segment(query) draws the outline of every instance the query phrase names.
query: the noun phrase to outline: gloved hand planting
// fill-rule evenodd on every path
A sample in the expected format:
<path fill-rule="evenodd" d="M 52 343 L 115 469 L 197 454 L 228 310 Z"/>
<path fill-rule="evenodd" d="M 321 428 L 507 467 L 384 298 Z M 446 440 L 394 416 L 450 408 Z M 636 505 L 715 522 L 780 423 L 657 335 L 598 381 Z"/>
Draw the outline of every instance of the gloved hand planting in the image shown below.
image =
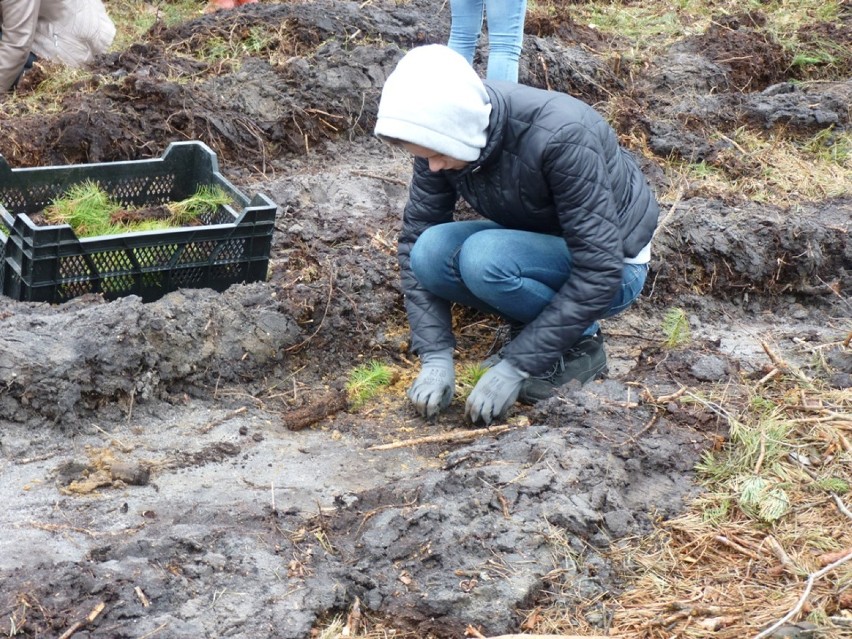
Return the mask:
<path fill-rule="evenodd" d="M 421 372 L 408 390 L 407 395 L 420 415 L 429 419 L 433 418 L 450 404 L 453 395 L 455 383 L 455 377 L 452 347 L 447 349 L 420 354 Z"/>
<path fill-rule="evenodd" d="M 487 370 L 477 383 L 466 402 L 465 416 L 474 424 L 481 419 L 487 427 L 495 419 L 502 417 L 517 399 L 523 382 L 529 375 L 512 365 L 506 360 L 501 360 L 498 364 Z"/>

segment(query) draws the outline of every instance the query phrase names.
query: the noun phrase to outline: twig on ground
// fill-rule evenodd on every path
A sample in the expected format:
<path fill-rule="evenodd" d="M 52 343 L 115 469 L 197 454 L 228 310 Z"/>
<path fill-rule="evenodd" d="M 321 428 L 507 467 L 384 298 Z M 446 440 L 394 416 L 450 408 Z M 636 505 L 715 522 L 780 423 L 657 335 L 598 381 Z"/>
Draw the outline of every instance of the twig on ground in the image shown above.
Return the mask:
<path fill-rule="evenodd" d="M 101 613 L 104 609 L 106 605 L 104 602 L 99 602 L 93 609 L 85 619 L 76 622 L 65 631 L 58 639 L 67 639 L 70 637 L 83 627 L 88 624 L 92 623 Z"/>
<path fill-rule="evenodd" d="M 662 218 L 658 224 L 658 231 L 662 229 L 667 225 L 668 221 L 681 201 L 686 190 L 684 185 L 681 185 L 678 190 L 676 194 L 673 202 L 665 216 Z"/>
<path fill-rule="evenodd" d="M 384 176 L 363 171 L 351 171 L 351 175 L 374 179 L 402 186 L 408 186 L 408 182 L 400 179 Z"/>
<path fill-rule="evenodd" d="M 798 575 L 800 571 L 797 568 L 795 564 L 778 541 L 772 536 L 770 535 L 765 538 L 765 542 L 772 552 L 780 562 L 783 568 L 792 575 Z"/>
<path fill-rule="evenodd" d="M 704 617 L 714 617 L 724 615 L 724 609 L 718 606 L 685 606 L 683 609 L 663 619 L 660 623 L 661 626 L 668 627 L 673 623 L 682 619 L 691 618 L 699 616 Z"/>
<path fill-rule="evenodd" d="M 686 393 L 686 387 L 683 386 L 673 393 L 665 395 L 661 395 L 654 400 L 654 403 L 661 404 L 665 404 L 681 397 Z"/>
<path fill-rule="evenodd" d="M 755 466 L 753 473 L 755 476 L 759 475 L 765 456 L 766 449 L 765 440 L 766 438 L 764 430 L 760 433 L 759 450 L 759 455 L 757 460 Z"/>
<path fill-rule="evenodd" d="M 803 592 L 795 606 L 783 617 L 779 620 L 753 637 L 753 639 L 763 639 L 772 635 L 776 630 L 795 617 L 801 611 L 805 604 L 816 581 L 841 565 L 852 559 L 852 549 L 847 554 L 831 564 L 809 575 Z"/>
<path fill-rule="evenodd" d="M 756 382 L 756 386 L 761 386 L 769 381 L 774 378 L 782 374 L 782 371 L 778 368 L 773 368 L 772 370 L 759 380 Z"/>
<path fill-rule="evenodd" d="M 812 384 L 811 380 L 795 366 L 789 364 L 779 357 L 769 346 L 765 341 L 761 341 L 760 344 L 774 366 L 782 371 L 790 373 L 802 382 L 808 385 Z"/>
<path fill-rule="evenodd" d="M 646 424 L 636 433 L 620 444 L 620 446 L 628 445 L 633 443 L 637 440 L 654 426 L 662 413 L 658 407 L 654 407 L 654 413 Z"/>
<path fill-rule="evenodd" d="M 841 513 L 848 518 L 852 520 L 852 513 L 841 499 L 837 493 L 830 491 L 829 494 L 834 501 L 836 506 Z M 815 481 L 819 479 L 818 475 L 808 468 L 793 454 L 789 454 L 788 458 L 795 462 L 799 467 Z"/>
<path fill-rule="evenodd" d="M 722 535 L 716 535 L 714 539 L 726 546 L 744 555 L 757 561 L 761 558 L 755 553 L 741 545 L 733 541 Z"/>
<path fill-rule="evenodd" d="M 206 434 L 218 426 L 226 422 L 243 413 L 247 410 L 248 407 L 242 406 L 210 422 L 197 430 L 201 434 Z"/>
<path fill-rule="evenodd" d="M 833 563 L 837 561 L 847 555 L 852 553 L 852 548 L 847 548 L 840 551 L 826 553 L 821 555 L 817 557 L 817 560 L 821 566 L 825 566 Z"/>
<path fill-rule="evenodd" d="M 168 622 L 166 622 L 149 632 L 141 636 L 137 639 L 147 639 L 153 636 L 158 633 L 162 630 L 168 626 Z"/>
<path fill-rule="evenodd" d="M 844 503 L 836 493 L 830 493 L 839 511 L 847 517 L 847 518 L 852 519 L 852 512 L 848 509 Z"/>
<path fill-rule="evenodd" d="M 341 633 L 342 636 L 356 636 L 359 634 L 361 618 L 360 603 L 360 599 L 356 596 L 347 618 L 347 622 Z"/>
<path fill-rule="evenodd" d="M 491 436 L 503 433 L 511 429 L 511 426 L 506 425 L 502 426 L 490 427 L 480 429 L 458 430 L 406 440 L 385 444 L 371 446 L 366 450 L 373 450 L 382 451 L 433 443 L 444 443 L 469 440 L 482 436 Z"/>
<path fill-rule="evenodd" d="M 144 608 L 150 607 L 150 601 L 140 587 L 136 586 L 134 589 L 134 591 L 137 596 L 142 604 Z"/>

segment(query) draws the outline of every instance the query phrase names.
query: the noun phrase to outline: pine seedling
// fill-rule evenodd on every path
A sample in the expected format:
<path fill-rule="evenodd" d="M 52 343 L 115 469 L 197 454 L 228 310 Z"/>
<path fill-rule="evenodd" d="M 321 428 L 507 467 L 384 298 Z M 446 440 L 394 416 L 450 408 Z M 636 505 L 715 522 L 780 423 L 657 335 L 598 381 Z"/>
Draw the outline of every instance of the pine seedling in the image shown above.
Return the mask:
<path fill-rule="evenodd" d="M 479 363 L 464 365 L 460 370 L 457 381 L 459 391 L 456 395 L 465 400 L 477 383 L 489 368 Z"/>
<path fill-rule="evenodd" d="M 739 499 L 739 505 L 746 514 L 766 523 L 771 523 L 783 517 L 790 510 L 790 500 L 786 491 L 778 485 L 774 485 L 765 478 L 758 476 L 753 476 L 744 480 L 740 488 Z"/>
<path fill-rule="evenodd" d="M 689 323 L 685 311 L 679 308 L 671 308 L 665 315 L 662 325 L 662 329 L 665 336 L 664 346 L 671 349 L 680 346 L 689 342 L 691 338 Z"/>
<path fill-rule="evenodd" d="M 383 388 L 389 385 L 393 378 L 393 373 L 390 367 L 380 362 L 374 360 L 355 368 L 350 375 L 346 387 L 347 394 L 352 407 L 357 409 L 374 396 Z"/>
<path fill-rule="evenodd" d="M 52 204 L 45 208 L 44 213 L 45 219 L 52 224 L 69 224 L 78 236 L 88 236 L 103 235 L 115 232 L 115 228 L 110 219 L 113 212 L 121 208 L 97 183 L 89 180 L 70 186 L 63 196 L 54 200 Z"/>
<path fill-rule="evenodd" d="M 203 215 L 215 212 L 221 206 L 232 203 L 231 198 L 218 186 L 211 186 L 201 185 L 192 196 L 183 200 L 170 203 L 166 205 L 171 213 L 174 225 L 181 226 L 187 225 Z"/>
<path fill-rule="evenodd" d="M 831 493 L 842 494 L 846 494 L 850 488 L 848 483 L 844 479 L 837 477 L 826 477 L 821 479 L 817 480 L 817 486 L 823 490 Z"/>

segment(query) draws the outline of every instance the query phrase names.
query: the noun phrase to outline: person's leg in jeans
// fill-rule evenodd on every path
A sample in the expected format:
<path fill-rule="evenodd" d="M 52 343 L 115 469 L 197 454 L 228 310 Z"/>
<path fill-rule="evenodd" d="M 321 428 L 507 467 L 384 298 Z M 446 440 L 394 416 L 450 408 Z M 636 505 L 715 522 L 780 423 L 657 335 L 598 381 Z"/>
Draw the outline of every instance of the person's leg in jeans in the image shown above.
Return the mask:
<path fill-rule="evenodd" d="M 498 314 L 510 321 L 525 325 L 536 318 L 570 276 L 572 269 L 571 254 L 563 238 L 556 236 L 506 229 L 493 222 L 484 220 L 447 223 L 431 227 L 420 236 L 411 253 L 411 267 L 420 284 L 439 297 L 484 311 Z M 647 265 L 625 264 L 622 285 L 608 309 L 600 319 L 613 316 L 628 307 L 638 296 L 644 284 Z M 583 333 L 590 336 L 597 332 L 599 326 L 594 321 Z"/>
<path fill-rule="evenodd" d="M 466 58 L 468 63 L 472 64 L 478 41 L 481 33 L 484 15 L 484 0 L 450 0 L 451 18 L 451 25 L 448 46 Z"/>
<path fill-rule="evenodd" d="M 459 257 L 463 246 L 470 237 L 482 231 L 502 228 L 496 223 L 485 220 L 446 223 L 431 227 L 422 234 L 415 244 L 411 252 L 411 268 L 420 284 L 434 294 L 444 299 L 489 313 L 500 314 L 498 310 L 489 306 L 472 294 L 462 279 L 459 267 Z"/>
<path fill-rule="evenodd" d="M 487 67 L 486 78 L 490 80 L 503 80 L 517 82 L 518 78 L 519 59 L 521 55 L 527 0 L 486 0 L 485 15 L 485 20 L 487 27 L 489 49 Z"/>

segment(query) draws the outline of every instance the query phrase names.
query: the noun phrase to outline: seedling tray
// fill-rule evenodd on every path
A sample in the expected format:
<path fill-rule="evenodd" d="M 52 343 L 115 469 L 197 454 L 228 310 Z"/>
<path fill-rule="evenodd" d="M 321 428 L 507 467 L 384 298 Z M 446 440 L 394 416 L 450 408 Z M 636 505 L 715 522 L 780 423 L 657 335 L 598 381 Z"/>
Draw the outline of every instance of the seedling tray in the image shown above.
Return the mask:
<path fill-rule="evenodd" d="M 220 174 L 216 154 L 206 145 L 197 141 L 173 142 L 159 159 L 64 166 L 11 169 L 0 155 L 0 292 L 16 300 L 60 303 L 86 293 L 102 294 L 107 300 L 134 294 L 149 302 L 179 288 L 211 288 L 220 292 L 235 283 L 261 281 L 266 279 L 276 210 L 276 205 L 264 194 L 257 194 L 250 200 Z M 216 212 L 203 215 L 199 226 L 84 238 L 78 238 L 69 225 L 39 226 L 29 216 L 42 210 L 74 185 L 88 180 L 94 182 L 124 207 L 141 207 L 166 204 L 189 198 L 202 186 L 219 187 L 230 196 L 235 206 L 220 206 Z"/>

